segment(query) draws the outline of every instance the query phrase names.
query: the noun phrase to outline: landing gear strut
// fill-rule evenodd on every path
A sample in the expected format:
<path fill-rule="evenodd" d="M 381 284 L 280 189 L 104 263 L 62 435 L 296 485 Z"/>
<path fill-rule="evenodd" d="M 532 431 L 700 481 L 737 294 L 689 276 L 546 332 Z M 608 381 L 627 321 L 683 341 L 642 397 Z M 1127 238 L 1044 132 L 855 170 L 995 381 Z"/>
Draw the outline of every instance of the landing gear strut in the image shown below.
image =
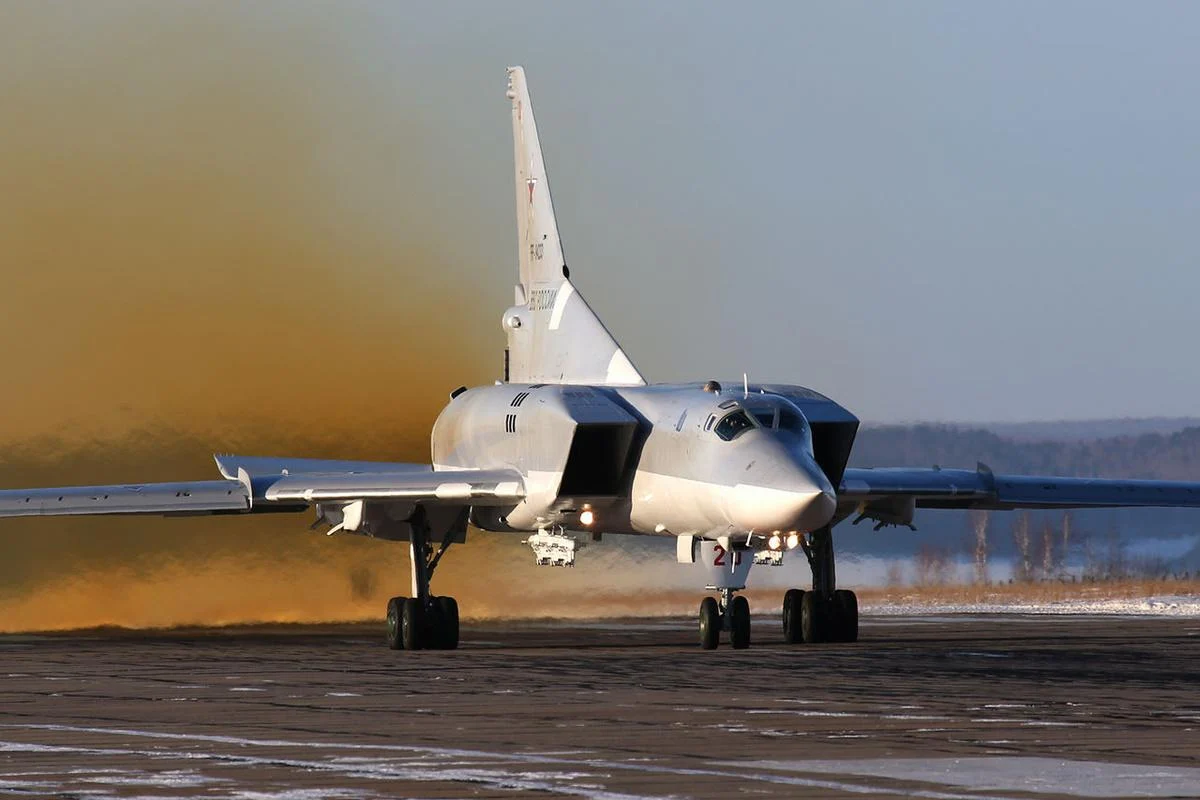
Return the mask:
<path fill-rule="evenodd" d="M 750 611 L 747 599 L 741 595 L 735 595 L 733 589 L 722 587 L 720 601 L 708 596 L 702 600 L 699 613 L 699 630 L 702 649 L 708 650 L 717 648 L 722 630 L 728 631 L 730 643 L 734 649 L 744 649 L 750 646 Z"/>
<path fill-rule="evenodd" d="M 391 597 L 387 609 L 387 640 L 389 648 L 395 650 L 456 649 L 459 642 L 459 620 L 457 603 L 453 597 L 435 597 L 430 592 L 430 581 L 442 557 L 449 548 L 460 525 L 465 525 L 465 508 L 458 522 L 449 526 L 435 550 L 430 540 L 430 527 L 427 514 L 423 506 L 417 506 L 408 522 L 410 526 L 410 552 L 412 597 Z"/>
<path fill-rule="evenodd" d="M 858 637 L 858 607 L 856 595 L 852 591 L 836 589 L 835 564 L 831 528 L 827 526 L 811 533 L 801 543 L 812 570 L 813 579 L 811 591 L 791 589 L 785 593 L 783 605 L 783 624 L 785 639 L 787 643 L 854 642 Z"/>

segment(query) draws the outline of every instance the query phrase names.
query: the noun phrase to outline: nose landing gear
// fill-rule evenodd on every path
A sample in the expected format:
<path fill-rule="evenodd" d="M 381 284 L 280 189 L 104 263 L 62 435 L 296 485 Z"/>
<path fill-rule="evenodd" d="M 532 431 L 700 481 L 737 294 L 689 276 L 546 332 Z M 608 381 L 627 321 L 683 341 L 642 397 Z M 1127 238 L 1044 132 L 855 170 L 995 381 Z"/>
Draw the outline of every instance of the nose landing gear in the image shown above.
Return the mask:
<path fill-rule="evenodd" d="M 706 650 L 716 649 L 719 644 L 720 634 L 723 628 L 723 618 L 718 607 L 717 601 L 711 597 L 706 597 L 701 601 L 699 613 L 699 628 L 701 647 Z"/>
<path fill-rule="evenodd" d="M 745 588 L 747 575 L 754 563 L 754 555 L 747 541 L 721 537 L 716 540 L 701 540 L 686 534 L 677 540 L 677 559 L 679 563 L 696 565 L 707 576 L 706 589 L 718 592 L 718 598 L 707 597 L 701 602 L 699 613 L 700 644 L 703 649 L 709 650 L 717 648 L 723 631 L 729 633 L 729 643 L 735 649 L 744 649 L 750 646 L 750 611 L 747 599 L 734 593 Z"/>
<path fill-rule="evenodd" d="M 701 648 L 709 650 L 718 648 L 721 631 L 728 631 L 730 644 L 735 649 L 744 649 L 750 646 L 750 612 L 748 600 L 743 596 L 733 594 L 734 590 L 730 588 L 721 588 L 721 601 L 708 596 L 701 601 L 699 613 L 699 625 Z"/>

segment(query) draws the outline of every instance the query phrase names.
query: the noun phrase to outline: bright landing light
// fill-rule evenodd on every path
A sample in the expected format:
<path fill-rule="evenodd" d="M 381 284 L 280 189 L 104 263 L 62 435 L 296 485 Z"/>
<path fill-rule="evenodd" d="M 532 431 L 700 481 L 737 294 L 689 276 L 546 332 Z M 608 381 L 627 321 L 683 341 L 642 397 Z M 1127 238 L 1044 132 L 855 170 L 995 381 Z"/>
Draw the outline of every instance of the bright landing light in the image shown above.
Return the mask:
<path fill-rule="evenodd" d="M 798 546 L 800 541 L 799 536 L 796 532 L 791 532 L 787 538 L 787 545 L 788 549 L 793 549 Z"/>
<path fill-rule="evenodd" d="M 779 550 L 781 545 L 782 540 L 778 533 L 775 533 L 769 538 L 768 543 L 768 547 L 772 550 Z"/>
<path fill-rule="evenodd" d="M 580 523 L 584 526 L 591 526 L 594 521 L 594 513 L 590 510 L 585 510 L 580 513 L 579 518 Z"/>

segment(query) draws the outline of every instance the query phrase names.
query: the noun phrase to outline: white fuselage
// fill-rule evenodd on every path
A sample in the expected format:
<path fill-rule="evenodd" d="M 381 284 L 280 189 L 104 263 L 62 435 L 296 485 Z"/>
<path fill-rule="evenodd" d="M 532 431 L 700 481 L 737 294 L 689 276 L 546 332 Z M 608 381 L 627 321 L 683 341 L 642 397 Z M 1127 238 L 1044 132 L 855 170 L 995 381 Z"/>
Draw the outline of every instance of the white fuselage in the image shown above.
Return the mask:
<path fill-rule="evenodd" d="M 831 485 L 813 459 L 811 435 L 802 414 L 788 399 L 772 394 L 713 393 L 696 387 L 606 387 L 502 384 L 461 392 L 443 411 L 432 431 L 434 469 L 512 468 L 524 475 L 526 499 L 511 508 L 477 511 L 474 522 L 487 529 L 528 531 L 557 526 L 625 533 L 718 537 L 724 535 L 812 530 L 830 522 L 836 503 Z"/>

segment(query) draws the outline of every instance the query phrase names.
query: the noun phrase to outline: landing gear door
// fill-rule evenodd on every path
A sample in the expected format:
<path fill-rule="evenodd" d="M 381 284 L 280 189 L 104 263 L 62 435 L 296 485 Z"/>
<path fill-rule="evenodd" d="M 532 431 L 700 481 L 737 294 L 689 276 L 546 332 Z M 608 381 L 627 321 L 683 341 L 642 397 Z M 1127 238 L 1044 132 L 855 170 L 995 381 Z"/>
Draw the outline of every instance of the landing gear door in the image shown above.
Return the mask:
<path fill-rule="evenodd" d="M 696 542 L 696 555 L 695 568 L 703 570 L 706 576 L 706 588 L 716 590 L 725 589 L 744 590 L 750 569 L 754 562 L 754 553 L 750 550 L 731 547 L 725 542 L 703 540 Z"/>

